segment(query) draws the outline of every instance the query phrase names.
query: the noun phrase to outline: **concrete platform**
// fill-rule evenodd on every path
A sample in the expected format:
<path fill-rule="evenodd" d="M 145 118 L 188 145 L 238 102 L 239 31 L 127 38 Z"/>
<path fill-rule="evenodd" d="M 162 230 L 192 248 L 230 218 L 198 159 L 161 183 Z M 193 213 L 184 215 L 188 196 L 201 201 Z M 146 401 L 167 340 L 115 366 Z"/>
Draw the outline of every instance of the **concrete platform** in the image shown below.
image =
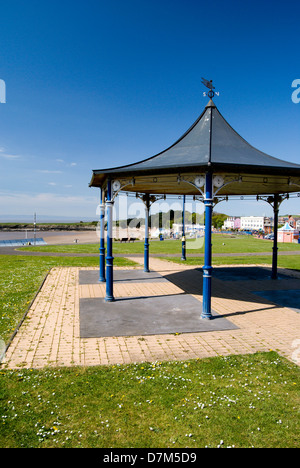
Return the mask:
<path fill-rule="evenodd" d="M 190 295 L 183 294 L 181 295 L 174 295 L 150 297 L 118 298 L 114 303 L 106 303 L 102 298 L 86 299 L 80 299 L 80 337 L 84 338 L 116 336 L 131 336 L 202 332 L 236 329 L 237 327 L 228 320 L 213 312 L 213 320 L 202 320 L 200 317 L 202 310 L 202 303 Z"/>

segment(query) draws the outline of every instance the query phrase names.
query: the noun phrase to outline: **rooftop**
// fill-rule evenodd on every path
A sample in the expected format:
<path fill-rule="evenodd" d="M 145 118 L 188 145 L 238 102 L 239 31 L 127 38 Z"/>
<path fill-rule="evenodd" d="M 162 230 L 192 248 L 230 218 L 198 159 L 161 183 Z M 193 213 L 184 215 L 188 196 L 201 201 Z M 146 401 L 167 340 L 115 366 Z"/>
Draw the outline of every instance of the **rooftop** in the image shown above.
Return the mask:
<path fill-rule="evenodd" d="M 156 155 L 132 164 L 110 168 L 94 170 L 90 186 L 97 187 L 105 186 L 107 178 L 119 179 L 127 191 L 148 193 L 183 194 L 198 195 L 199 191 L 194 182 L 196 175 L 201 175 L 209 170 L 224 177 L 226 185 L 218 191 L 222 195 L 269 194 L 295 192 L 299 190 L 300 184 L 300 165 L 273 157 L 253 147 L 235 131 L 223 117 L 212 100 L 210 100 L 201 115 L 187 131 L 170 147 Z"/>

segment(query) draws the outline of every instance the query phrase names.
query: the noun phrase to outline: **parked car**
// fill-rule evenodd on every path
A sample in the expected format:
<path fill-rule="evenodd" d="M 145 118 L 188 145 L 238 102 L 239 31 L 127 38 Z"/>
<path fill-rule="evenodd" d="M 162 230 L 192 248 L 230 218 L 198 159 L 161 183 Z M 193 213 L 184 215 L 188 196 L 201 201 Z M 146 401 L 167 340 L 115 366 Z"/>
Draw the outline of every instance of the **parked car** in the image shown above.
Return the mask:
<path fill-rule="evenodd" d="M 272 233 L 267 235 L 263 238 L 270 240 L 274 240 L 274 234 Z"/>

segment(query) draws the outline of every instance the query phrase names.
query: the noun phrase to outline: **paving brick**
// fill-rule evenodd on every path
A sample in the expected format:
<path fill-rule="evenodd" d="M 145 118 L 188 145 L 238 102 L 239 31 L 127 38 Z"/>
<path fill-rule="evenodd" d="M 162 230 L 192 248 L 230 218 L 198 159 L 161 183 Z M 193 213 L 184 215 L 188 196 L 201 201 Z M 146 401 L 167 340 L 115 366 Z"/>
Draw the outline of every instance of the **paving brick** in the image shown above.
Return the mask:
<path fill-rule="evenodd" d="M 81 339 L 79 333 L 79 299 L 89 297 L 105 297 L 105 284 L 79 285 L 79 268 L 69 267 L 67 268 L 52 268 L 42 288 L 8 350 L 3 364 L 4 368 L 14 368 L 56 366 L 125 364 L 133 362 L 202 358 L 220 355 L 241 354 L 276 349 L 279 353 L 291 360 L 296 356 L 294 343 L 300 338 L 299 314 L 293 310 L 276 306 L 265 299 L 253 295 L 252 291 L 266 288 L 264 282 L 246 282 L 237 281 L 234 285 L 214 278 L 212 305 L 214 310 L 234 323 L 239 329 L 226 331 L 164 335 Z M 157 295 L 191 293 L 197 300 L 202 300 L 201 290 L 196 292 L 199 286 L 199 278 L 195 275 L 186 280 L 182 274 L 180 284 L 175 284 L 170 281 L 115 284 L 115 297 L 153 296 Z M 194 268 L 186 265 L 179 265 L 151 257 L 150 267 L 169 279 L 173 273 L 179 272 L 184 273 Z M 298 287 L 299 277 L 286 281 L 287 289 Z M 268 282 L 268 287 L 276 289 L 276 282 Z"/>

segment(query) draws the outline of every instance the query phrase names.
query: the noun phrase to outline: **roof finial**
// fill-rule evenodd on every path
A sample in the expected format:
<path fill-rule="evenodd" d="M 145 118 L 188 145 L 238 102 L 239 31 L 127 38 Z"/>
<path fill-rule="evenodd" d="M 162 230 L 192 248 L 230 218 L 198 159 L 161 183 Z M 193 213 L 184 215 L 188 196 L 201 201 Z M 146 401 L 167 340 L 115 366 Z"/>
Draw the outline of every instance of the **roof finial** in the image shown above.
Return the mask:
<path fill-rule="evenodd" d="M 208 92 L 208 96 L 211 100 L 214 97 L 215 93 L 213 90 L 214 88 L 215 90 L 215 88 L 212 83 L 212 80 L 209 81 L 203 78 L 202 79 L 202 84 L 203 84 L 208 88 L 211 90 Z"/>

